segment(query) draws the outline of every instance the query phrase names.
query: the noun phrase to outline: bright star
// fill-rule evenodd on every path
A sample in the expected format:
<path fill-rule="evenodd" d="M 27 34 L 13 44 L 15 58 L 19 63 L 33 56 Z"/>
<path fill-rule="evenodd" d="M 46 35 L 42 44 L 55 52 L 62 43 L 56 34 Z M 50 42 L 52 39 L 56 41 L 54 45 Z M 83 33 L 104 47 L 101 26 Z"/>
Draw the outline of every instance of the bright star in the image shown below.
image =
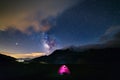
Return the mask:
<path fill-rule="evenodd" d="M 16 47 L 18 44 L 19 43 L 16 43 Z"/>

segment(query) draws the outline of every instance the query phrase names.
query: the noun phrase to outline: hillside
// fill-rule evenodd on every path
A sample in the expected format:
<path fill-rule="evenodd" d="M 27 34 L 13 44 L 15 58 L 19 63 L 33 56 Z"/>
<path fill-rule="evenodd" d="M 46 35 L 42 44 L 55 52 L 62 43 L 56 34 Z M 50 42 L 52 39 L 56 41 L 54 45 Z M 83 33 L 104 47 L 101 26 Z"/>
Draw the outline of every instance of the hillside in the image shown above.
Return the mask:
<path fill-rule="evenodd" d="M 79 64 L 83 63 L 82 64 L 86 63 L 103 64 L 109 62 L 117 62 L 119 61 L 120 53 L 119 55 L 120 51 L 120 48 L 103 48 L 99 49 L 90 49 L 82 51 L 77 52 L 79 51 L 70 50 L 72 49 L 58 50 L 54 51 L 51 55 L 47 56 L 44 56 L 33 59 L 31 62 L 46 62 L 52 64 Z"/>
<path fill-rule="evenodd" d="M 15 63 L 16 61 L 16 59 L 12 57 L 6 55 L 0 54 L 0 65 L 7 64 Z"/>
<path fill-rule="evenodd" d="M 120 48 L 104 48 L 100 49 L 89 49 L 84 51 L 78 52 L 70 49 L 58 50 L 54 51 L 51 55 L 47 56 L 39 57 L 32 60 L 30 61 L 32 62 L 25 64 L 27 63 L 14 64 L 2 67 L 0 67 L 1 70 L 0 75 L 0 80 L 10 80 L 8 79 L 15 80 L 36 80 L 45 79 L 49 80 L 53 79 L 58 80 L 56 79 L 65 80 L 75 80 L 73 79 L 79 80 L 77 79 L 84 80 L 89 80 L 87 79 L 94 80 L 104 80 L 102 79 L 108 80 L 113 78 L 117 78 L 120 77 L 116 75 L 118 75 L 119 64 L 120 58 L 119 60 L 120 54 Z M 61 65 L 62 64 L 63 64 L 67 65 L 71 72 L 71 74 L 66 76 L 64 75 L 62 76 L 58 74 L 58 70 Z M 9 56 L 0 55 L 0 59 L 1 63 L 10 63 L 15 60 L 13 59 L 15 58 L 7 57 Z M 49 63 L 47 64 L 43 64 L 44 63 Z M 40 64 L 41 62 L 42 64 Z"/>

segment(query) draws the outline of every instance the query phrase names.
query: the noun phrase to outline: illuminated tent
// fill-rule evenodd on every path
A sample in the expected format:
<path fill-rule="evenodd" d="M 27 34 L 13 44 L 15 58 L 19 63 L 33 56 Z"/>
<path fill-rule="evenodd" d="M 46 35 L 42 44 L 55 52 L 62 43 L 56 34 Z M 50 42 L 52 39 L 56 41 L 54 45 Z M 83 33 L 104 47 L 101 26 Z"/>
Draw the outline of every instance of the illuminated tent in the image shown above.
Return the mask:
<path fill-rule="evenodd" d="M 59 69 L 58 72 L 60 75 L 69 74 L 70 74 L 70 70 L 69 69 L 66 65 L 62 65 Z"/>

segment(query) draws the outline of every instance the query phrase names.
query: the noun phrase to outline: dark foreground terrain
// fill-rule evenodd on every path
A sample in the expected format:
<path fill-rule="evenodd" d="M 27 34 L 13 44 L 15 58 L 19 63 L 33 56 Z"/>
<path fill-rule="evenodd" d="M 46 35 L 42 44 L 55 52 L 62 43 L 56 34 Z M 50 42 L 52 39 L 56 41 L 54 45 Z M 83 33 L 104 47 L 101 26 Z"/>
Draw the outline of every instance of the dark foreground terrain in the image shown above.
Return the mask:
<path fill-rule="evenodd" d="M 120 48 L 107 48 L 105 49 L 92 49 L 81 52 L 77 52 L 76 53 L 77 54 L 76 56 L 74 55 L 72 60 L 72 57 L 68 55 L 65 55 L 66 54 L 64 53 L 69 54 L 65 52 L 69 52 L 71 55 L 75 53 L 76 52 L 69 50 L 67 50 L 57 51 L 57 55 L 53 54 L 53 56 L 51 55 L 49 59 L 47 58 L 42 59 L 38 58 L 35 59 L 30 61 L 29 63 L 21 63 L 15 62 L 15 59 L 9 57 L 2 57 L 5 55 L 0 56 L 1 57 L 0 60 L 0 80 L 46 80 L 44 79 L 51 80 L 114 80 L 118 79 L 119 80 L 119 75 L 120 53 Z M 63 52 L 63 55 L 60 55 L 59 56 L 59 57 L 64 55 L 67 58 L 68 57 L 67 61 L 64 62 L 72 62 L 74 63 L 72 64 L 63 63 L 67 65 L 71 72 L 71 74 L 69 75 L 59 75 L 58 72 L 59 67 L 63 64 L 55 64 L 56 60 L 57 60 L 58 63 L 61 60 L 59 59 L 55 59 L 54 57 L 58 57 L 59 51 L 62 54 Z M 44 59 L 45 59 L 47 64 L 44 64 L 40 63 L 40 61 L 44 61 Z M 73 59 L 75 59 L 74 62 L 73 61 Z M 78 55 L 77 53 L 78 53 L 80 54 Z M 66 60 L 65 58 L 64 60 Z M 38 60 L 39 59 L 41 60 Z M 49 60 L 51 61 L 48 61 Z"/>
<path fill-rule="evenodd" d="M 56 80 L 72 80 L 76 79 L 85 80 L 92 79 L 94 80 L 109 79 L 111 78 L 111 73 L 106 72 L 110 69 L 104 70 L 104 69 L 103 65 L 84 65 L 86 64 L 82 65 L 84 64 L 79 65 L 75 64 L 77 65 L 67 65 L 69 68 L 71 72 L 71 75 L 60 75 L 58 74 L 58 70 L 60 66 L 61 65 L 45 64 L 47 65 L 43 64 L 28 64 L 22 65 L 24 64 L 20 64 L 16 65 L 10 66 L 5 66 L 1 67 L 0 74 L 0 80 L 42 80 L 46 79 L 51 80 L 55 79 Z"/>

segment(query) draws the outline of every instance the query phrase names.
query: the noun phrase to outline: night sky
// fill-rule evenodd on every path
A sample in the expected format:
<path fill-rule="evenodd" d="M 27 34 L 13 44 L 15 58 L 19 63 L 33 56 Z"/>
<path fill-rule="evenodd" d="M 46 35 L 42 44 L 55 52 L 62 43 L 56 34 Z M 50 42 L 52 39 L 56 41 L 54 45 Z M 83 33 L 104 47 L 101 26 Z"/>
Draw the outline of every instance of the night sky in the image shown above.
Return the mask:
<path fill-rule="evenodd" d="M 43 54 L 48 54 L 57 49 L 63 48 L 71 46 L 80 46 L 94 44 L 99 44 L 106 43 L 106 45 L 108 45 L 112 43 L 116 44 L 120 42 L 120 1 L 118 0 L 0 0 L 0 51 L 1 53 L 9 55 L 9 54 L 13 55 L 22 56 L 20 55 L 29 57 L 34 56 L 34 57 L 39 56 Z"/>

